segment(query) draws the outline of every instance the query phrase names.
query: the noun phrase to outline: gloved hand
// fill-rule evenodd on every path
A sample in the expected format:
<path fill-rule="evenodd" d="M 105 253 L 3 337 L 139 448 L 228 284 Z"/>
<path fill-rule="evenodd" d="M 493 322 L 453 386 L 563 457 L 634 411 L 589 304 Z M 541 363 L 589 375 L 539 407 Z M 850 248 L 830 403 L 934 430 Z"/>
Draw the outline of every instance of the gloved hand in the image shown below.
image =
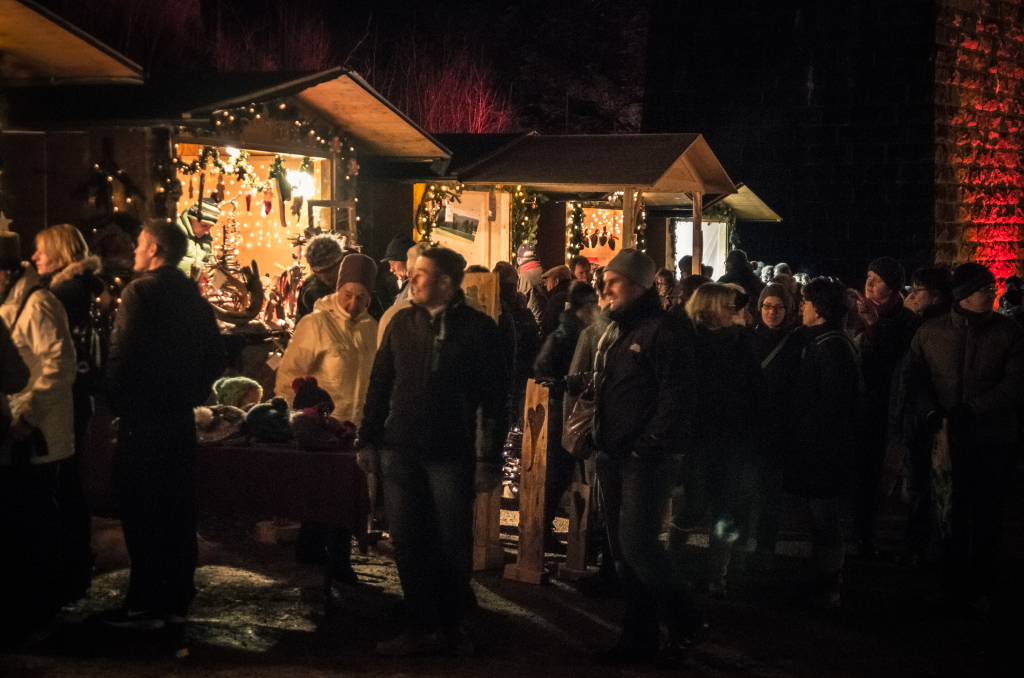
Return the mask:
<path fill-rule="evenodd" d="M 492 464 L 483 462 L 477 462 L 475 473 L 475 489 L 476 493 L 490 493 L 502 483 L 503 477 L 501 465 Z"/>

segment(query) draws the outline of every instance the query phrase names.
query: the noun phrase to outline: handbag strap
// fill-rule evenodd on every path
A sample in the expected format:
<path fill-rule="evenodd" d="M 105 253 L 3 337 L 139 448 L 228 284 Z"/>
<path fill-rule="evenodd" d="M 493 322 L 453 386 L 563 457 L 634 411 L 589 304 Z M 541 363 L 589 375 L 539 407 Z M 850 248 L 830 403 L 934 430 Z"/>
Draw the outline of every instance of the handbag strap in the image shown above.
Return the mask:
<path fill-rule="evenodd" d="M 16 314 L 11 324 L 10 329 L 12 332 L 17 325 L 20 318 L 31 296 L 37 291 L 43 289 L 43 285 L 35 285 L 29 289 L 23 298 Z"/>
<path fill-rule="evenodd" d="M 772 361 L 779 353 L 785 345 L 792 334 L 793 333 L 787 333 L 782 339 L 761 363 L 762 369 L 766 369 Z"/>

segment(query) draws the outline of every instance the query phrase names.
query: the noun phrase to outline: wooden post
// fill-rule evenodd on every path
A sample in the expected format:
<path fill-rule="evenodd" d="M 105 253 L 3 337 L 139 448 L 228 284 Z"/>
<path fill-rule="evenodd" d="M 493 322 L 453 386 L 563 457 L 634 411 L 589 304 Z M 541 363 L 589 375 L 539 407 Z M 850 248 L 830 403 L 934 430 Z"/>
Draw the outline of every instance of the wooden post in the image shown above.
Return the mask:
<path fill-rule="evenodd" d="M 500 520 L 502 487 L 500 485 L 491 492 L 478 494 L 475 502 L 474 515 L 473 571 L 478 571 L 496 569 L 502 567 L 505 563 L 505 553 L 500 541 Z"/>
<path fill-rule="evenodd" d="M 507 565 L 505 569 L 505 578 L 533 584 L 543 583 L 547 577 L 544 567 L 544 516 L 548 414 L 549 400 L 548 388 L 539 382 L 531 380 L 527 387 L 524 422 L 519 498 L 520 506 L 518 531 L 519 535 L 518 559 L 516 563 Z"/>
<path fill-rule="evenodd" d="M 623 249 L 636 247 L 635 232 L 635 223 L 636 215 L 634 189 L 633 187 L 625 187 L 623 197 L 623 204 L 622 247 Z"/>
<path fill-rule="evenodd" d="M 692 195 L 693 209 L 692 261 L 692 267 L 691 272 L 696 275 L 700 275 L 702 271 L 701 267 L 703 256 L 702 212 L 703 210 L 703 193 L 694 192 Z"/>
<path fill-rule="evenodd" d="M 666 237 L 665 250 L 665 268 L 671 271 L 675 270 L 678 260 L 673 244 L 673 227 L 674 229 L 673 219 L 669 218 L 665 218 L 665 233 Z"/>
<path fill-rule="evenodd" d="M 577 580 L 583 577 L 587 572 L 587 561 L 589 522 L 593 492 L 593 487 L 586 482 L 585 474 L 577 472 L 570 492 L 569 523 L 566 562 L 559 567 L 559 575 L 561 579 Z"/>

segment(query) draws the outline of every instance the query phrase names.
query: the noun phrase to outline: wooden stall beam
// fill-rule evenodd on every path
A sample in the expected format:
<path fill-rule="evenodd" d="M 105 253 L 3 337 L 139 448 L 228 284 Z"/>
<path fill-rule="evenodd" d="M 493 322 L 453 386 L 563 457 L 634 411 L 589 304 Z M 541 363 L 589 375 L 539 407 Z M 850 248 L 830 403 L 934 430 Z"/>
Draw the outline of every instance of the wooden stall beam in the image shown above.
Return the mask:
<path fill-rule="evenodd" d="M 703 194 L 695 191 L 692 195 L 693 209 L 692 261 L 691 274 L 700 275 L 703 256 L 702 212 L 703 210 Z"/>

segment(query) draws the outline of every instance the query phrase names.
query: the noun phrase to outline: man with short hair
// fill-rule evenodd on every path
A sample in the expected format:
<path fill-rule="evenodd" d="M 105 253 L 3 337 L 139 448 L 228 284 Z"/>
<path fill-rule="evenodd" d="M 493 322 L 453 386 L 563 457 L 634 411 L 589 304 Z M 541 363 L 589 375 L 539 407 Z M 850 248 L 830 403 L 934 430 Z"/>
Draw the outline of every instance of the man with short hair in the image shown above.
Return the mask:
<path fill-rule="evenodd" d="M 476 491 L 492 491 L 501 481 L 502 449 L 507 427 L 505 360 L 498 328 L 488 316 L 467 306 L 460 286 L 466 262 L 461 255 L 447 248 L 429 248 L 417 260 L 410 279 L 412 305 L 398 312 L 387 327 L 374 362 L 359 438 L 361 464 L 382 473 L 387 516 L 405 600 L 406 630 L 400 637 L 377 644 L 378 655 L 436 654 L 450 651 L 472 652 L 472 644 L 462 626 L 469 602 L 473 505 Z"/>
<path fill-rule="evenodd" d="M 188 247 L 185 233 L 169 220 L 151 220 L 144 225 L 135 250 L 135 277 L 123 292 L 111 337 L 107 371 L 107 400 L 120 421 L 114 463 L 114 490 L 131 564 L 130 580 L 123 607 L 101 615 L 111 626 L 144 629 L 172 628 L 174 641 L 183 643 L 185 617 L 195 593 L 194 574 L 197 563 L 195 469 L 197 445 L 193 408 L 206 401 L 213 381 L 223 373 L 227 360 L 212 307 L 200 294 L 197 285 L 177 268 Z"/>
<path fill-rule="evenodd" d="M 997 282 L 991 271 L 979 263 L 964 263 L 952 275 L 953 310 L 923 323 L 911 343 L 910 401 L 920 419 L 933 432 L 944 428 L 948 434 L 948 460 L 933 454 L 934 504 L 938 507 L 937 526 L 941 549 L 942 601 L 975 613 L 987 614 L 998 587 L 998 557 L 1007 480 L 1013 476 L 1013 463 L 1020 430 L 1020 404 L 1024 395 L 1024 331 L 1014 320 L 994 312 Z"/>
<path fill-rule="evenodd" d="M 615 558 L 619 561 L 626 608 L 618 644 L 594 657 L 599 664 L 626 665 L 655 660 L 667 667 L 679 667 L 702 633 L 704 620 L 659 536 L 670 495 L 681 469 L 681 456 L 690 430 L 687 421 L 693 354 L 691 344 L 662 308 L 654 286 L 656 266 L 649 256 L 633 248 L 619 251 L 603 272 L 603 294 L 609 303 L 611 323 L 601 338 L 595 359 L 596 379 L 594 438 L 598 452 L 597 467 Z M 660 622 L 669 630 L 669 644 L 660 648 Z"/>
<path fill-rule="evenodd" d="M 185 275 L 196 279 L 205 268 L 208 260 L 212 257 L 212 237 L 210 233 L 219 220 L 220 210 L 218 203 L 214 200 L 209 198 L 198 200 L 185 211 L 179 215 L 177 222 L 179 227 L 187 237 L 186 246 L 186 251 L 178 265 Z"/>
<path fill-rule="evenodd" d="M 301 283 L 297 305 L 297 321 L 307 314 L 312 312 L 317 301 L 335 292 L 341 263 L 345 253 L 338 238 L 331 234 L 323 234 L 312 237 L 306 244 L 305 252 L 306 262 L 312 273 Z"/>
<path fill-rule="evenodd" d="M 571 258 L 568 264 L 571 274 L 571 279 L 588 284 L 592 284 L 591 271 L 591 263 L 587 257 L 580 255 L 576 255 Z"/>

